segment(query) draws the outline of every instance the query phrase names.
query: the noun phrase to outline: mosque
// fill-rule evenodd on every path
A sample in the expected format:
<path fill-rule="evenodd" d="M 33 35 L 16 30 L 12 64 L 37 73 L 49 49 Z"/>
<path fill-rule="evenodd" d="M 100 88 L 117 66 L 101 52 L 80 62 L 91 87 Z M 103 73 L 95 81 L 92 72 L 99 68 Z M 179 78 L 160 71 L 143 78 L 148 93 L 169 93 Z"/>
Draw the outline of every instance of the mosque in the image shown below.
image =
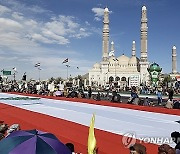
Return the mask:
<path fill-rule="evenodd" d="M 131 57 L 128 57 L 124 54 L 118 57 L 115 57 L 114 52 L 114 42 L 111 42 L 110 52 L 109 49 L 109 11 L 107 7 L 104 10 L 103 30 L 102 51 L 102 61 L 99 63 L 94 64 L 93 68 L 89 71 L 89 85 L 93 86 L 94 85 L 98 86 L 99 85 L 105 85 L 111 83 L 117 84 L 121 87 L 125 87 L 126 86 L 130 87 L 132 86 L 149 85 L 150 83 L 150 78 L 149 74 L 147 70 L 150 64 L 148 60 L 147 45 L 147 34 L 148 30 L 147 19 L 147 10 L 146 6 L 142 6 L 141 27 L 141 51 L 140 58 L 136 57 L 136 45 L 134 40 L 132 43 L 132 53 Z M 173 45 L 172 52 L 172 73 L 175 74 L 177 73 L 176 50 L 176 47 L 174 46 Z"/>

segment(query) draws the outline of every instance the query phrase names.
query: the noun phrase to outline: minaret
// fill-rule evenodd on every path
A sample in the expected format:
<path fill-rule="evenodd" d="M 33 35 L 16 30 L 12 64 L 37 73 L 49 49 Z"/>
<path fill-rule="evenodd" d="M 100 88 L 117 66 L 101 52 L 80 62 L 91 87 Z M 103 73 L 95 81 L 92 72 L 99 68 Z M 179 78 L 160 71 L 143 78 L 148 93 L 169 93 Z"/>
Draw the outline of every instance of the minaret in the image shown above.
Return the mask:
<path fill-rule="evenodd" d="M 102 61 L 108 61 L 108 57 L 109 45 L 109 11 L 107 7 L 104 9 L 104 16 L 103 25 L 104 23 L 103 30 L 103 37 L 102 52 Z"/>
<path fill-rule="evenodd" d="M 147 33 L 148 29 L 147 24 L 147 11 L 146 6 L 144 6 L 142 7 L 142 11 L 141 26 L 141 60 L 142 62 L 146 62 L 147 60 Z"/>
<path fill-rule="evenodd" d="M 133 41 L 132 46 L 132 56 L 136 56 L 136 48 L 135 41 Z"/>
<path fill-rule="evenodd" d="M 177 73 L 177 63 L 176 56 L 177 58 L 176 50 L 176 46 L 173 46 L 172 51 L 172 73 L 175 74 Z"/>
<path fill-rule="evenodd" d="M 141 25 L 141 50 L 140 65 L 140 80 L 142 84 L 147 85 L 149 84 L 149 74 L 147 70 L 149 66 L 149 63 L 147 57 L 147 33 L 148 29 L 147 22 L 148 21 L 147 18 L 147 10 L 146 6 L 143 6 L 142 9 Z"/>

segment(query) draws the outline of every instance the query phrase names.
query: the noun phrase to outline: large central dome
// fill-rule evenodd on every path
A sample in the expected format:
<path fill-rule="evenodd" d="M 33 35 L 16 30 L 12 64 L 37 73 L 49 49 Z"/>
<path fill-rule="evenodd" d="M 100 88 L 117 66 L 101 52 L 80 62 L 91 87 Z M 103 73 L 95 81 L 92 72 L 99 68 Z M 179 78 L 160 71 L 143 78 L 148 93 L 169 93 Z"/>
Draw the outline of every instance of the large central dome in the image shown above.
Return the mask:
<path fill-rule="evenodd" d="M 130 58 L 126 56 L 123 54 L 123 55 L 117 58 L 119 62 L 119 64 L 128 64 L 128 63 L 130 59 Z"/>

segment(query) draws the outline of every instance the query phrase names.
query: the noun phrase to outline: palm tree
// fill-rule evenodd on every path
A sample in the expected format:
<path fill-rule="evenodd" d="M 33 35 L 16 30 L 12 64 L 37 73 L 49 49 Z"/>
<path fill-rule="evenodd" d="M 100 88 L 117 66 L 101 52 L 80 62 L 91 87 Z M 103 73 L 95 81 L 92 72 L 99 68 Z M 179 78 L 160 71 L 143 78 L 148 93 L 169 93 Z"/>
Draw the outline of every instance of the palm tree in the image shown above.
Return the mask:
<path fill-rule="evenodd" d="M 163 81 L 163 85 L 167 87 L 168 89 L 168 82 L 169 84 L 172 80 L 171 76 L 169 75 L 167 76 L 165 76 Z"/>

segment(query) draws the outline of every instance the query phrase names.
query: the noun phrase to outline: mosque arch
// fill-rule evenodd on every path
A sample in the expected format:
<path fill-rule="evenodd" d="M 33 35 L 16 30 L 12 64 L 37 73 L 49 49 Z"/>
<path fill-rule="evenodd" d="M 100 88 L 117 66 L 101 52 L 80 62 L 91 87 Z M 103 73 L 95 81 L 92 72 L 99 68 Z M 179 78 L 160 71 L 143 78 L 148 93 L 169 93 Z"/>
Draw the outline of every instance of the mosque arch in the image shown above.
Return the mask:
<path fill-rule="evenodd" d="M 109 76 L 109 82 L 113 82 L 114 80 L 115 79 L 111 76 L 110 78 Z"/>
<path fill-rule="evenodd" d="M 126 81 L 126 77 L 122 77 L 121 80 L 122 81 Z"/>
<path fill-rule="evenodd" d="M 115 81 L 119 81 L 120 79 L 121 78 L 117 76 L 115 79 Z"/>

